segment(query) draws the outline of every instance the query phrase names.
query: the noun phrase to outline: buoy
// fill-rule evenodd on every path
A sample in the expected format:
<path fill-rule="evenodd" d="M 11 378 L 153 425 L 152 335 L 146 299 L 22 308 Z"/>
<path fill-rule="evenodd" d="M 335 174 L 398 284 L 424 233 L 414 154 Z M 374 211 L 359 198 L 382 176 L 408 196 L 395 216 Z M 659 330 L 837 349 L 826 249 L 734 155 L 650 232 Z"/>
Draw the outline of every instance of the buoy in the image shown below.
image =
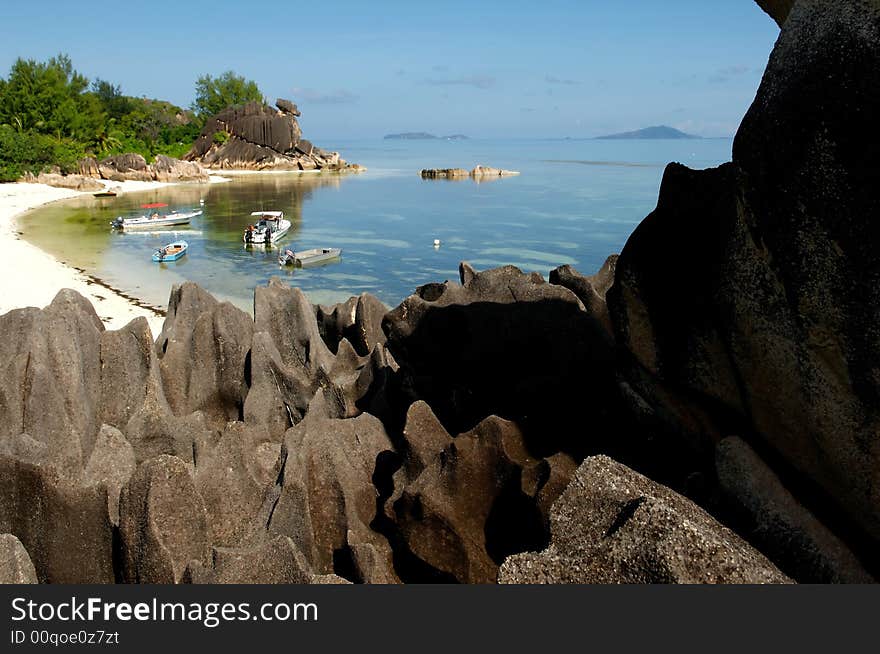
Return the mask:
<path fill-rule="evenodd" d="M 433 243 L 433 244 L 435 248 L 439 248 L 441 244 L 441 243 L 440 239 L 435 239 Z"/>

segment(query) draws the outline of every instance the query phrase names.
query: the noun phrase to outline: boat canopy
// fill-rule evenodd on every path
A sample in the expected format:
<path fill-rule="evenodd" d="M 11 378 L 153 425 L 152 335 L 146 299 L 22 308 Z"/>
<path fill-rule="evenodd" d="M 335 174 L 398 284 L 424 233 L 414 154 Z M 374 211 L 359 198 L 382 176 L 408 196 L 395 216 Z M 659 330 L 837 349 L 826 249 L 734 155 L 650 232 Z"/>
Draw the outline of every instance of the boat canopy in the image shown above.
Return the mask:
<path fill-rule="evenodd" d="M 256 211 L 251 213 L 251 216 L 266 216 L 270 217 L 279 218 L 283 217 L 283 211 Z"/>
<path fill-rule="evenodd" d="M 151 203 L 149 204 L 145 204 L 141 205 L 141 208 L 147 209 L 158 208 L 166 207 L 169 205 L 166 203 Z"/>

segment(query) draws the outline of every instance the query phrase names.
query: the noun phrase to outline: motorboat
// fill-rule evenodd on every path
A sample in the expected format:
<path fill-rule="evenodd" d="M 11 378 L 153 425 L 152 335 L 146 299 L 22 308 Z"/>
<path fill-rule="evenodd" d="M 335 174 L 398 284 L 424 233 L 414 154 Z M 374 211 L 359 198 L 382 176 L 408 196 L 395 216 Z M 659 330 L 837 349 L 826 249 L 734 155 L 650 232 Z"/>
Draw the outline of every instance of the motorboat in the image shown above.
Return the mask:
<path fill-rule="evenodd" d="M 194 218 L 203 214 L 201 209 L 183 212 L 175 211 L 164 213 L 159 210 L 169 206 L 163 203 L 142 204 L 141 209 L 147 209 L 148 212 L 140 216 L 124 218 L 120 216 L 110 223 L 116 229 L 122 230 L 133 229 L 152 229 L 159 227 L 187 224 Z"/>
<path fill-rule="evenodd" d="M 283 218 L 283 212 L 279 211 L 257 211 L 250 214 L 252 218 L 258 219 L 248 226 L 243 233 L 243 240 L 245 244 L 265 245 L 273 243 L 285 236 L 291 227 L 291 222 Z"/>
<path fill-rule="evenodd" d="M 279 257 L 279 264 L 283 266 L 288 265 L 299 267 L 304 267 L 324 263 L 340 257 L 342 249 L 338 248 L 318 248 L 301 251 L 295 251 L 291 249 L 286 249 Z"/>
<path fill-rule="evenodd" d="M 179 259 L 186 254 L 189 246 L 186 241 L 176 241 L 156 250 L 151 257 L 154 262 L 161 262 L 174 261 Z"/>

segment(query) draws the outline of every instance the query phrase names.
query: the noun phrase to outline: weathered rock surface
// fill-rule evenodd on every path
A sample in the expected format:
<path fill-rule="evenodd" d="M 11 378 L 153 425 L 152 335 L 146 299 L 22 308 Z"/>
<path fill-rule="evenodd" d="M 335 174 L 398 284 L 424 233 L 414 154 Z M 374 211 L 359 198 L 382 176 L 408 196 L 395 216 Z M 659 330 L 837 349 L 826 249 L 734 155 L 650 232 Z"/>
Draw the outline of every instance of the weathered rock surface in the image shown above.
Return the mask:
<path fill-rule="evenodd" d="M 562 491 L 575 467 L 573 462 L 565 456 L 551 461 L 533 459 L 526 451 L 521 433 L 515 424 L 493 417 L 484 420 L 473 431 L 451 438 L 424 402 L 417 402 L 409 409 L 404 436 L 406 443 L 404 465 L 394 477 L 394 492 L 386 504 L 386 512 L 410 552 L 432 568 L 463 583 L 494 583 L 499 565 L 509 553 L 539 549 L 547 543 L 547 513 L 552 503 Z"/>
<path fill-rule="evenodd" d="M 103 179 L 120 182 L 126 180 L 172 182 L 207 182 L 209 178 L 205 169 L 196 162 L 178 160 L 164 155 L 157 155 L 154 163 L 148 165 L 142 154 L 129 153 L 107 158 L 97 162 L 90 158 L 82 160 L 80 164 L 80 169 L 85 175 L 98 176 Z"/>
<path fill-rule="evenodd" d="M 279 536 L 260 546 L 249 549 L 214 548 L 210 568 L 199 562 L 192 562 L 186 572 L 184 581 L 188 583 L 201 584 L 303 584 L 312 583 L 313 576 L 304 557 L 289 537 Z"/>
<path fill-rule="evenodd" d="M 781 27 L 785 22 L 796 0 L 757 0 L 757 4 L 775 20 Z"/>
<path fill-rule="evenodd" d="M 56 173 L 50 173 L 44 172 L 37 175 L 28 172 L 19 180 L 26 183 L 37 183 L 59 188 L 64 188 L 78 191 L 91 192 L 104 190 L 104 185 L 90 176 L 76 175 L 64 175 Z"/>
<path fill-rule="evenodd" d="M 421 177 L 425 179 L 462 179 L 466 178 L 470 175 L 467 170 L 459 168 L 449 168 L 445 169 L 423 169 L 420 173 Z"/>
<path fill-rule="evenodd" d="M 734 432 L 768 447 L 797 474 L 787 476 L 791 492 L 854 525 L 866 549 L 880 541 L 880 385 L 876 371 L 880 357 L 880 285 L 880 265 L 874 251 L 880 235 L 874 216 L 880 211 L 880 199 L 873 190 L 880 182 L 873 154 L 871 117 L 880 109 L 880 96 L 875 92 L 880 62 L 880 5 L 849 0 L 844 2 L 796 2 L 784 25 L 757 96 L 736 136 L 733 163 L 700 173 L 674 164 L 666 171 L 657 209 L 635 232 L 618 260 L 616 280 L 607 297 L 618 340 L 648 377 L 636 389 L 684 425 L 688 414 L 704 417 L 686 426 L 706 453 L 723 436 Z"/>
<path fill-rule="evenodd" d="M 210 540 L 204 503 L 184 462 L 174 456 L 162 455 L 141 464 L 122 491 L 119 506 L 120 517 L 121 563 L 123 580 L 128 583 L 176 583 L 180 581 L 187 566 L 193 560 L 207 563 L 210 553 Z"/>
<path fill-rule="evenodd" d="M 276 103 L 276 109 L 262 103 L 252 102 L 239 106 L 230 107 L 208 120 L 203 130 L 184 159 L 198 162 L 209 168 L 307 170 L 357 171 L 334 152 L 327 152 L 316 147 L 302 137 L 301 129 L 296 118 L 300 113 L 296 105 L 287 100 L 279 99 Z"/>
<path fill-rule="evenodd" d="M 26 550 L 19 540 L 13 534 L 0 534 L 0 584 L 38 584 L 35 568 Z"/>
<path fill-rule="evenodd" d="M 739 531 L 789 575 L 804 583 L 871 583 L 875 581 L 865 570 L 847 546 L 796 500 L 784 486 L 777 476 L 743 440 L 737 437 L 728 437 L 719 443 L 715 455 L 717 475 L 722 493 L 740 519 Z"/>
<path fill-rule="evenodd" d="M 606 457 L 588 458 L 577 471 L 571 483 L 553 506 L 550 516 L 552 539 L 549 549 L 537 554 L 521 554 L 508 558 L 500 568 L 499 583 L 787 583 L 791 581 L 762 555 L 690 501 Z"/>
<path fill-rule="evenodd" d="M 430 405 L 450 433 L 463 433 L 491 414 L 520 423 L 530 448 L 538 455 L 551 454 L 563 449 L 573 453 L 585 452 L 606 436 L 606 421 L 611 417 L 617 396 L 613 373 L 614 353 L 601 317 L 591 314 L 569 289 L 546 283 L 538 273 L 526 274 L 511 266 L 478 273 L 465 263 L 460 269 L 461 285 L 450 282 L 424 285 L 384 318 L 383 327 L 388 337 L 388 347 L 399 366 L 412 401 L 422 398 Z M 575 406 L 578 413 L 591 415 L 590 430 L 572 429 L 571 412 Z"/>

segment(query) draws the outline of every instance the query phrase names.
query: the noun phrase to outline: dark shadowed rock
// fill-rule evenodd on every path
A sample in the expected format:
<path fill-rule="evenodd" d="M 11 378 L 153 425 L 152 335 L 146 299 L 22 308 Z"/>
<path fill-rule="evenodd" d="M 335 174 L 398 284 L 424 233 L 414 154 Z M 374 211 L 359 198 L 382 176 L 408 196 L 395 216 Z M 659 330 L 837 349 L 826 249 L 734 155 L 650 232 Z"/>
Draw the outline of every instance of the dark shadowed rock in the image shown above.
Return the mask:
<path fill-rule="evenodd" d="M 387 341 L 382 328 L 382 320 L 388 310 L 382 302 L 368 293 L 364 293 L 357 297 L 352 297 L 348 301 L 329 307 L 319 306 L 315 309 L 320 333 L 331 351 L 336 352 L 340 341 L 345 337 L 360 356 L 367 356 L 376 345 L 382 345 Z"/>
<path fill-rule="evenodd" d="M 538 554 L 521 554 L 508 558 L 500 568 L 499 583 L 787 583 L 791 581 L 761 554 L 690 501 L 604 456 L 588 458 L 577 471 L 573 480 L 553 506 L 550 519 L 552 538 L 549 548 Z"/>
<path fill-rule="evenodd" d="M 657 209 L 632 235 L 618 262 L 616 281 L 607 297 L 619 342 L 653 381 L 635 386 L 650 401 L 652 382 L 666 389 L 662 408 L 684 424 L 690 414 L 708 418 L 688 425 L 707 452 L 717 438 L 735 432 L 768 446 L 795 474 L 786 475 L 789 490 L 823 513 L 853 524 L 866 550 L 875 550 L 880 538 L 880 378 L 876 373 L 880 360 L 880 260 L 876 256 L 880 197 L 872 190 L 880 184 L 873 117 L 880 109 L 880 97 L 876 92 L 880 67 L 880 8 L 874 2 L 797 2 L 785 22 L 757 96 L 734 140 L 734 163 L 699 173 L 674 164 L 666 172 Z"/>
<path fill-rule="evenodd" d="M 207 562 L 211 553 L 205 506 L 183 461 L 173 456 L 162 455 L 141 464 L 123 489 L 119 500 L 122 578 L 128 583 L 178 583 L 191 560 Z"/>
<path fill-rule="evenodd" d="M 785 22 L 796 0 L 757 0 L 757 4 L 775 20 L 781 27 Z"/>
<path fill-rule="evenodd" d="M 873 583 L 874 579 L 867 573 L 850 550 L 791 495 L 776 475 L 741 438 L 729 437 L 720 442 L 716 449 L 715 460 L 720 489 L 740 519 L 739 531 L 789 575 L 803 583 Z"/>
<path fill-rule="evenodd" d="M 175 416 L 182 416 L 201 410 L 211 427 L 222 429 L 228 421 L 238 419 L 242 414 L 245 397 L 247 393 L 246 366 L 253 333 L 253 322 L 247 314 L 228 303 L 219 303 L 209 294 L 193 283 L 187 282 L 172 289 L 168 312 L 162 331 L 156 342 L 156 352 L 159 359 L 165 395 Z"/>
<path fill-rule="evenodd" d="M 484 420 L 471 432 L 451 438 L 424 402 L 418 402 L 410 408 L 404 433 L 406 444 L 403 466 L 394 477 L 394 493 L 387 502 L 385 510 L 409 551 L 429 566 L 464 583 L 494 583 L 500 562 L 511 553 L 537 549 L 546 545 L 548 537 L 546 511 L 566 486 L 564 456 L 554 461 L 557 474 L 552 474 L 550 462 L 533 459 L 525 450 L 521 433 L 515 424 L 493 417 Z M 575 471 L 572 461 L 568 467 L 568 475 Z"/>
<path fill-rule="evenodd" d="M 592 276 L 583 275 L 569 265 L 562 266 L 550 272 L 549 280 L 551 284 L 555 284 L 569 289 L 579 298 L 587 310 L 607 331 L 609 339 L 613 339 L 612 327 L 606 301 L 606 293 L 613 284 L 617 259 L 617 255 L 612 255 L 607 260 L 599 272 Z"/>
<path fill-rule="evenodd" d="M 388 337 L 388 347 L 400 368 L 404 385 L 413 400 L 420 399 L 427 401 L 450 433 L 466 432 L 489 414 L 517 421 L 525 433 L 531 450 L 540 455 L 555 453 L 561 449 L 577 452 L 588 451 L 606 436 L 607 425 L 614 408 L 613 352 L 605 329 L 569 289 L 546 283 L 538 273 L 526 274 L 511 266 L 481 273 L 462 263 L 460 285 L 451 282 L 424 285 L 384 318 L 383 327 Z M 575 412 L 592 416 L 589 430 L 572 429 L 571 415 Z"/>
<path fill-rule="evenodd" d="M 281 112 L 295 116 L 300 116 L 301 114 L 296 104 L 295 104 L 289 100 L 279 98 L 276 101 L 276 106 Z"/>
<path fill-rule="evenodd" d="M 38 580 L 34 566 L 25 548 L 15 536 L 9 533 L 0 535 L 0 584 L 37 584 Z"/>
<path fill-rule="evenodd" d="M 305 419 L 285 435 L 280 495 L 270 516 L 269 527 L 270 534 L 289 536 L 306 557 L 315 574 L 338 574 L 351 580 L 369 583 L 388 583 L 398 581 L 391 562 L 391 550 L 387 541 L 369 526 L 377 514 L 377 491 L 373 484 L 378 459 L 394 451 L 382 425 L 376 418 L 368 414 L 345 420 L 326 418 L 327 408 L 322 392 L 316 396 Z"/>

